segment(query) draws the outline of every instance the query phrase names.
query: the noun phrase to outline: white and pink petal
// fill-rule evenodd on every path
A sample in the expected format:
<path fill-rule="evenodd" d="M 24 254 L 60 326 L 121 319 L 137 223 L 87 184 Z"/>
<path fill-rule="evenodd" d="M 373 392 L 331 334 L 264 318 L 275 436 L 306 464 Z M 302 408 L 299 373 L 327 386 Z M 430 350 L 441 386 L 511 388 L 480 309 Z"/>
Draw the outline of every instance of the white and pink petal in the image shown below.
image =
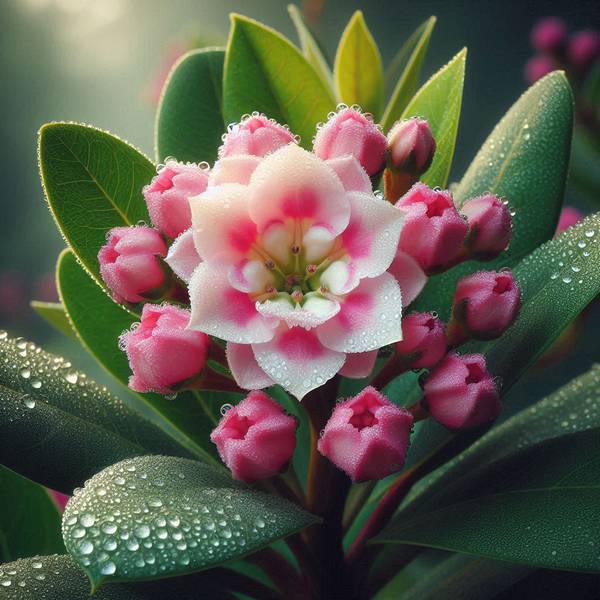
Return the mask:
<path fill-rule="evenodd" d="M 416 260 L 406 253 L 398 250 L 395 257 L 388 270 L 397 280 L 401 288 L 403 303 L 405 307 L 411 304 L 416 297 L 420 294 L 428 281 L 428 277 Z"/>
<path fill-rule="evenodd" d="M 335 171 L 346 191 L 358 191 L 372 193 L 372 184 L 369 176 L 354 156 L 350 155 L 343 156 L 326 160 L 327 165 Z"/>
<path fill-rule="evenodd" d="M 339 373 L 341 375 L 348 378 L 358 379 L 362 379 L 369 376 L 373 372 L 378 354 L 378 349 L 371 351 L 347 354 L 346 361 Z"/>
<path fill-rule="evenodd" d="M 201 261 L 201 259 L 196 249 L 194 241 L 193 231 L 190 228 L 179 235 L 172 244 L 169 249 L 168 254 L 165 260 L 172 270 L 184 281 L 188 283 L 194 271 Z"/>
<path fill-rule="evenodd" d="M 260 367 L 257 362 L 251 344 L 239 344 L 228 341 L 226 353 L 229 367 L 236 382 L 241 388 L 250 390 L 261 389 L 271 386 L 274 382 Z"/>
<path fill-rule="evenodd" d="M 325 297 L 317 293 L 311 293 L 306 295 L 302 305 L 294 302 L 289 294 L 285 293 L 280 293 L 276 298 L 268 299 L 261 303 L 257 303 L 257 311 L 265 316 L 284 321 L 289 327 L 298 326 L 311 329 L 320 325 L 336 315 L 340 311 L 340 306 L 337 301 Z"/>

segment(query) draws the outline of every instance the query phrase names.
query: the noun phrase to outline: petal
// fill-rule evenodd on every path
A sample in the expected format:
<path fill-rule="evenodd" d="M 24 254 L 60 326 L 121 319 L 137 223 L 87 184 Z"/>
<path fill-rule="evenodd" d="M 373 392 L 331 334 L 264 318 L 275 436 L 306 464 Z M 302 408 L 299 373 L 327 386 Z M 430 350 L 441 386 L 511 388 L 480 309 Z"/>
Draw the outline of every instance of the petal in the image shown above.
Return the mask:
<path fill-rule="evenodd" d="M 192 229 L 188 230 L 179 235 L 170 247 L 168 254 L 165 260 L 172 270 L 184 281 L 188 283 L 194 271 L 201 261 L 195 246 Z"/>
<path fill-rule="evenodd" d="M 285 265 L 290 258 L 290 254 L 293 243 L 293 233 L 292 228 L 280 221 L 274 221 L 267 226 L 262 233 L 260 240 L 262 247 L 272 259 L 281 264 Z"/>
<path fill-rule="evenodd" d="M 277 331 L 274 338 L 269 342 L 261 344 L 253 344 L 254 353 L 260 367 L 275 381 L 300 400 L 310 391 L 322 385 L 339 371 L 345 360 L 345 354 L 331 350 L 323 346 L 313 331 L 309 331 L 301 327 L 295 327 L 289 328 L 283 324 Z"/>
<path fill-rule="evenodd" d="M 359 162 L 352 155 L 348 155 L 331 159 L 326 161 L 327 165 L 333 169 L 336 173 L 347 191 L 358 191 L 370 193 L 373 191 L 371 181 L 368 175 Z"/>
<path fill-rule="evenodd" d="M 402 340 L 401 323 L 401 296 L 400 287 L 392 275 L 385 273 L 375 278 L 362 280 L 359 286 L 342 299 L 340 312 L 317 329 L 318 337 L 324 345 L 333 350 L 352 353 L 369 351 Z"/>
<path fill-rule="evenodd" d="M 322 274 L 320 280 L 321 285 L 327 288 L 330 293 L 337 295 L 341 295 L 346 294 L 357 286 L 360 282 L 358 275 L 357 270 L 354 264 L 343 261 L 334 261 Z"/>
<path fill-rule="evenodd" d="M 228 342 L 227 347 L 227 358 L 229 367 L 236 382 L 239 386 L 245 389 L 252 390 L 261 389 L 273 385 L 273 380 L 259 367 L 250 344 L 237 344 L 232 342 Z"/>
<path fill-rule="evenodd" d="M 328 226 L 334 235 L 341 233 L 348 225 L 350 214 L 350 206 L 346 198 L 346 193 L 338 177 L 324 162 L 311 153 L 294 144 L 290 144 L 266 157 L 253 173 L 249 187 L 250 196 L 249 205 L 250 214 L 261 231 L 274 220 L 284 221 L 288 219 L 306 219 L 314 223 Z"/>
<path fill-rule="evenodd" d="M 275 280 L 272 271 L 266 268 L 263 262 L 254 260 L 244 260 L 232 267 L 231 267 L 228 274 L 228 278 L 230 285 L 241 292 L 252 293 L 261 293 L 267 290 L 266 288 L 272 286 Z"/>
<path fill-rule="evenodd" d="M 336 315 L 340 311 L 340 306 L 338 302 L 324 297 L 319 294 L 312 293 L 306 297 L 302 306 L 293 302 L 289 295 L 285 293 L 280 293 L 277 299 L 269 299 L 256 305 L 258 312 L 266 316 L 285 321 L 289 327 L 300 326 L 307 329 L 311 329 L 320 325 Z"/>
<path fill-rule="evenodd" d="M 223 185 L 207 189 L 204 193 L 190 199 L 192 215 L 192 229 L 197 250 L 202 260 L 228 264 L 234 263 L 245 257 L 256 240 L 257 233 L 256 226 L 248 214 L 248 188 L 237 184 L 223 184 Z"/>
<path fill-rule="evenodd" d="M 374 368 L 378 354 L 378 350 L 368 351 L 369 352 L 351 353 L 347 354 L 346 361 L 339 373 L 342 376 L 355 379 L 361 379 L 370 375 Z"/>
<path fill-rule="evenodd" d="M 342 241 L 353 263 L 357 266 L 359 277 L 376 277 L 387 270 L 395 255 L 400 235 L 404 213 L 393 206 L 388 202 L 373 195 L 357 192 L 350 192 L 348 198 L 352 208 L 352 212 L 349 225 L 342 234 Z"/>
<path fill-rule="evenodd" d="M 189 327 L 226 340 L 246 344 L 271 340 L 274 334 L 273 329 L 276 323 L 271 322 L 256 311 L 255 302 L 245 293 L 231 287 L 221 271 L 216 270 L 206 263 L 201 263 L 194 272 L 189 285 L 189 292 L 192 312 Z"/>
<path fill-rule="evenodd" d="M 226 183 L 235 183 L 245 185 L 249 183 L 252 174 L 261 161 L 261 157 L 248 155 L 238 155 L 222 158 L 216 162 L 213 169 L 210 174 L 209 181 L 210 186 L 220 185 Z"/>
<path fill-rule="evenodd" d="M 309 228 L 304 235 L 302 241 L 304 249 L 304 256 L 306 261 L 310 263 L 317 263 L 328 255 L 335 243 L 335 237 L 329 229 L 321 225 L 316 225 Z"/>
<path fill-rule="evenodd" d="M 405 307 L 411 304 L 414 299 L 420 294 L 429 279 L 416 260 L 404 252 L 398 250 L 394 259 L 388 270 L 396 279 L 400 286 L 402 293 L 402 299 Z"/>

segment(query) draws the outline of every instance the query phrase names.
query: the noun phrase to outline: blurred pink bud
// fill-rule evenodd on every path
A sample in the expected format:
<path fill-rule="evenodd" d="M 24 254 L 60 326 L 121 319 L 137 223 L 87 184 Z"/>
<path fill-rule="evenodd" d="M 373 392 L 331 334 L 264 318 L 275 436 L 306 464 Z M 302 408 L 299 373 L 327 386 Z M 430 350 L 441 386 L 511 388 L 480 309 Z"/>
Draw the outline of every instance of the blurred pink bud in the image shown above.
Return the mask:
<path fill-rule="evenodd" d="M 290 459 L 295 448 L 297 423 L 295 419 L 284 412 L 280 405 L 262 391 L 253 391 L 237 405 L 227 411 L 211 435 L 212 442 L 216 444 L 220 457 L 231 471 L 234 478 L 247 483 L 251 483 L 271 477 L 279 473 Z"/>
<path fill-rule="evenodd" d="M 581 70 L 588 68 L 594 62 L 600 57 L 600 34 L 592 30 L 582 30 L 573 35 L 569 43 L 568 51 L 569 57 L 574 66 Z"/>
<path fill-rule="evenodd" d="M 245 118 L 238 124 L 233 125 L 225 136 L 223 143 L 219 150 L 219 158 L 241 155 L 250 155 L 262 157 L 290 143 L 296 142 L 294 136 L 290 130 L 261 114 L 254 114 Z"/>
<path fill-rule="evenodd" d="M 150 184 L 142 190 L 153 225 L 166 236 L 170 238 L 175 238 L 181 233 L 191 227 L 191 212 L 189 202 L 189 197 L 198 195 L 206 190 L 209 174 L 208 169 L 202 169 L 198 165 L 180 163 L 174 160 L 167 160 L 165 166 L 161 168 Z"/>
<path fill-rule="evenodd" d="M 562 208 L 559 219 L 555 235 L 557 235 L 563 232 L 577 223 L 585 217 L 578 209 L 567 205 Z"/>
<path fill-rule="evenodd" d="M 527 61 L 524 70 L 525 80 L 532 84 L 557 68 L 557 65 L 553 59 L 547 56 L 541 55 L 536 55 Z"/>
<path fill-rule="evenodd" d="M 487 194 L 466 201 L 461 208 L 461 213 L 468 218 L 469 232 L 465 244 L 469 251 L 479 259 L 490 259 L 496 256 L 508 247 L 511 237 L 511 216 L 507 205 L 496 196 L 492 194 Z"/>
<path fill-rule="evenodd" d="M 480 426 L 496 418 L 502 409 L 498 393 L 491 376 L 487 369 L 485 359 L 481 354 L 461 355 L 449 353 L 430 373 L 425 380 L 423 403 L 433 418 L 449 429 L 460 429 Z"/>
<path fill-rule="evenodd" d="M 335 408 L 324 429 L 318 444 L 318 451 L 341 469 L 355 482 L 381 479 L 403 468 L 413 421 L 411 413 L 393 404 L 373 387 L 368 387 L 356 396 L 338 404 Z"/>
<path fill-rule="evenodd" d="M 107 243 L 100 250 L 98 254 L 101 275 L 108 288 L 113 292 L 114 300 L 121 303 L 128 302 L 135 303 L 143 301 L 146 296 L 155 295 L 156 290 L 165 284 L 165 275 L 158 257 L 164 257 L 167 253 L 167 248 L 163 239 L 157 230 L 144 226 L 135 227 L 117 227 L 110 230 Z"/>
<path fill-rule="evenodd" d="M 452 265 L 461 252 L 468 229 L 467 221 L 459 215 L 454 205 L 450 192 L 437 189 L 433 190 L 422 183 L 416 183 L 406 194 L 399 199 L 395 206 L 406 213 L 399 244 L 399 249 L 413 257 L 427 273 L 440 270 Z"/>
<path fill-rule="evenodd" d="M 517 316 L 521 305 L 520 290 L 511 272 L 507 271 L 483 271 L 475 273 L 460 280 L 455 291 L 452 320 L 450 325 L 451 339 L 456 335 L 452 330 L 456 327 L 462 330 L 462 337 L 487 340 L 497 338 L 513 323 Z"/>
<path fill-rule="evenodd" d="M 51 489 L 47 489 L 53 498 L 58 507 L 60 512 L 63 513 L 66 506 L 71 497 L 60 492 Z"/>
<path fill-rule="evenodd" d="M 536 50 L 543 53 L 552 54 L 560 53 L 566 42 L 567 36 L 567 28 L 565 24 L 561 19 L 554 17 L 546 17 L 537 23 L 533 28 L 531 32 L 531 44 Z"/>
<path fill-rule="evenodd" d="M 415 117 L 406 120 L 397 122 L 387 135 L 387 166 L 393 171 L 402 171 L 418 177 L 427 170 L 431 164 L 436 150 L 436 144 L 427 121 L 419 118 Z"/>
<path fill-rule="evenodd" d="M 152 391 L 165 394 L 193 385 L 193 379 L 199 375 L 205 365 L 210 339 L 205 333 L 186 329 L 190 318 L 189 311 L 170 305 L 161 305 L 145 304 L 142 311 L 141 322 L 137 328 L 123 333 L 120 339 L 120 345 L 126 352 L 133 375 L 129 378 L 129 388 L 139 392 L 147 392 Z"/>
<path fill-rule="evenodd" d="M 338 112 L 332 115 L 326 124 L 318 129 L 314 142 L 314 152 L 319 158 L 326 160 L 349 155 L 354 156 L 370 177 L 383 169 L 387 144 L 387 139 L 380 129 L 370 117 L 352 108 L 344 108 Z"/>
<path fill-rule="evenodd" d="M 447 346 L 444 323 L 430 313 L 412 313 L 402 319 L 403 340 L 395 344 L 398 354 L 410 361 L 410 368 L 431 368 L 441 360 L 446 353 Z"/>

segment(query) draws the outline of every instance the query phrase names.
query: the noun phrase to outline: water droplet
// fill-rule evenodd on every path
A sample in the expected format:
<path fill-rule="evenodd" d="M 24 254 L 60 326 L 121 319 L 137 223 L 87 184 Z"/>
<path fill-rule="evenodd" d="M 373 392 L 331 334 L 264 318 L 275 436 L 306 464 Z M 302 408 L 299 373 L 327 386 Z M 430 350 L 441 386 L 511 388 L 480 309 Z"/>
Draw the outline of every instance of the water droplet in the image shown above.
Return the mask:
<path fill-rule="evenodd" d="M 116 567 L 114 563 L 110 562 L 108 562 L 101 567 L 100 572 L 101 574 L 106 575 L 113 575 L 116 571 Z"/>
<path fill-rule="evenodd" d="M 28 408 L 31 409 L 35 408 L 36 404 L 36 403 L 35 399 L 28 395 L 25 395 L 22 400 L 24 405 Z"/>
<path fill-rule="evenodd" d="M 142 539 L 149 537 L 150 533 L 150 528 L 146 525 L 140 525 L 134 530 L 134 534 L 139 538 Z"/>

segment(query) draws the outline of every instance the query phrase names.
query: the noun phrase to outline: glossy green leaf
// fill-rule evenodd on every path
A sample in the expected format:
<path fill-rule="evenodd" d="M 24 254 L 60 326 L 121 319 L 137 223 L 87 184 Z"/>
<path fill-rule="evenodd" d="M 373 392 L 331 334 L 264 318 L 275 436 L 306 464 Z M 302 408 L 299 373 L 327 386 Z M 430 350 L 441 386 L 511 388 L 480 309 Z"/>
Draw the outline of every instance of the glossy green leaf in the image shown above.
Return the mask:
<path fill-rule="evenodd" d="M 277 32 L 251 19 L 233 14 L 230 37 L 226 54 L 224 73 L 224 98 L 223 111 L 226 124 L 239 121 L 242 115 L 259 111 L 283 124 L 287 124 L 294 133 L 300 136 L 304 147 L 310 148 L 316 129 L 316 124 L 326 120 L 328 112 L 335 108 L 336 102 L 332 92 L 323 82 L 312 66 L 295 46 Z"/>
<path fill-rule="evenodd" d="M 316 522 L 316 518 L 284 499 L 255 491 L 236 482 L 228 475 L 195 461 L 170 457 L 155 456 L 130 459 L 109 467 L 92 478 L 67 506 L 63 519 L 63 535 L 67 549 L 86 570 L 94 588 L 107 581 L 131 581 L 183 574 L 212 567 L 255 551 Z"/>
<path fill-rule="evenodd" d="M 57 267 L 57 277 L 61 299 L 82 343 L 107 371 L 126 387 L 131 372 L 125 353 L 118 349 L 118 338 L 122 332 L 129 329 L 139 318 L 111 300 L 101 287 L 93 281 L 77 262 L 73 253 L 67 250 L 60 255 Z M 215 446 L 209 441 L 209 436 L 217 421 L 217 411 L 212 411 L 199 393 L 185 392 L 178 395 L 175 400 L 170 400 L 159 394 L 134 394 L 149 407 L 163 430 L 198 457 L 217 464 Z"/>
<path fill-rule="evenodd" d="M 431 187 L 446 187 L 454 154 L 457 133 L 461 109 L 467 51 L 465 47 L 452 60 L 435 74 L 423 85 L 404 110 L 401 119 L 417 116 L 428 120 L 433 135 L 437 145 L 436 152 L 431 166 L 420 179 Z"/>
<path fill-rule="evenodd" d="M 386 133 L 396 121 L 400 118 L 408 104 L 415 94 L 418 86 L 424 61 L 433 29 L 437 19 L 432 16 L 419 27 L 407 40 L 400 50 L 390 66 L 390 76 L 394 73 L 394 87 L 380 123 Z"/>
<path fill-rule="evenodd" d="M 563 199 L 568 169 L 573 119 L 573 100 L 569 85 L 562 72 L 553 72 L 532 86 L 513 106 L 495 128 L 481 148 L 455 192 L 455 198 L 459 207 L 466 199 L 490 192 L 508 200 L 513 215 L 513 233 L 509 249 L 493 261 L 483 264 L 471 261 L 432 278 L 414 305 L 417 310 L 437 310 L 442 318 L 448 318 L 452 298 L 457 281 L 466 275 L 480 269 L 495 269 L 513 265 L 554 234 Z"/>
<path fill-rule="evenodd" d="M 0 563 L 38 554 L 65 552 L 61 534 L 60 515 L 56 504 L 49 495 L 48 491 L 39 485 L 28 480 L 7 468 L 0 466 L 0 523 Z"/>
<path fill-rule="evenodd" d="M 365 22 L 362 11 L 358 10 L 353 15 L 349 21 L 341 37 L 337 50 L 334 65 L 334 77 L 339 99 L 349 105 L 357 104 L 365 111 L 373 114 L 375 120 L 379 120 L 383 107 L 384 96 L 383 69 L 379 49 Z"/>
<path fill-rule="evenodd" d="M 69 321 L 63 306 L 58 302 L 46 302 L 33 300 L 30 304 L 33 310 L 57 331 L 68 337 L 76 339 L 75 333 Z"/>
<path fill-rule="evenodd" d="M 127 457 L 151 453 L 161 453 L 185 456 L 190 455 L 159 429 L 124 404 L 107 390 L 73 368 L 68 361 L 46 352 L 21 338 L 11 339 L 4 331 L 0 335 L 0 461 L 6 466 L 33 480 L 63 492 L 68 493 L 101 468 Z"/>
<path fill-rule="evenodd" d="M 223 65 L 225 53 L 222 49 L 206 48 L 189 52 L 179 59 L 172 69 L 163 90 L 157 116 L 155 145 L 157 161 L 161 162 L 171 155 L 181 161 L 198 163 L 204 161 L 211 163 L 216 160 L 218 147 L 222 144 L 221 137 L 225 130 L 222 111 Z"/>
<path fill-rule="evenodd" d="M 50 123 L 42 127 L 39 134 L 39 159 L 42 181 L 49 206 L 63 236 L 87 270 L 101 282 L 97 257 L 100 247 L 105 244 L 107 231 L 113 227 L 134 225 L 139 221 L 149 222 L 147 209 L 141 193 L 142 187 L 150 182 L 155 172 L 153 164 L 140 152 L 125 142 L 104 131 L 88 126 L 70 123 Z"/>
<path fill-rule="evenodd" d="M 330 89 L 333 89 L 333 77 L 328 63 L 319 44 L 314 37 L 304 19 L 301 12 L 295 4 L 289 4 L 287 8 L 299 38 L 302 51 L 307 60 L 313 67 L 321 79 L 324 85 Z"/>

